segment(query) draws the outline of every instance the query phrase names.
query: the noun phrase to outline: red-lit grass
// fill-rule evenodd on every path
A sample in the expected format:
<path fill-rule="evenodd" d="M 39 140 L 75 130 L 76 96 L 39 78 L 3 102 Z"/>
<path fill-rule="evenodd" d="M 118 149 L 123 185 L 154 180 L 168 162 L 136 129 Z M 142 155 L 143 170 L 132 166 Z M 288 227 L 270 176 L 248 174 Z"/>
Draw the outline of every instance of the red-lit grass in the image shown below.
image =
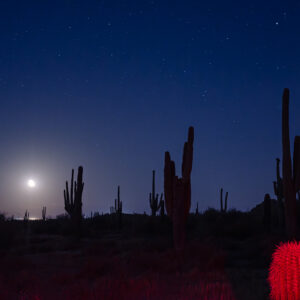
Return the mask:
<path fill-rule="evenodd" d="M 133 299 L 154 300 L 170 299 L 187 300 L 195 299 L 208 300 L 234 300 L 231 288 L 224 275 L 218 273 L 210 274 L 204 274 L 197 271 L 192 276 L 188 275 L 166 276 L 154 275 L 142 276 L 134 278 L 119 278 L 105 277 L 90 281 L 83 279 L 70 282 L 66 285 L 60 286 L 55 285 L 51 281 L 51 289 L 37 279 L 34 285 L 40 285 L 35 288 L 31 286 L 16 293 L 11 292 L 7 293 L 4 291 L 0 292 L 0 299 L 33 300 L 33 299 L 46 300 L 50 299 L 61 300 L 83 300 L 87 299 L 94 300 L 102 299 L 117 300 Z"/>
<path fill-rule="evenodd" d="M 88 255 L 76 252 L 53 253 L 24 256 L 15 261 L 13 257 L 0 260 L 0 265 L 5 262 L 5 269 L 0 269 L 0 299 L 45 300 L 82 300 L 89 299 L 93 300 L 100 299 L 116 300 L 129 299 L 145 300 L 176 299 L 230 300 L 234 299 L 231 286 L 225 275 L 223 264 L 223 255 L 212 246 L 204 243 L 191 242 L 187 247 L 183 259 L 184 263 L 181 269 L 181 273 L 177 272 L 176 256 L 173 250 L 168 248 L 159 251 L 149 248 L 132 247 L 120 252 L 111 244 L 106 251 L 97 248 L 97 251 L 89 251 Z"/>

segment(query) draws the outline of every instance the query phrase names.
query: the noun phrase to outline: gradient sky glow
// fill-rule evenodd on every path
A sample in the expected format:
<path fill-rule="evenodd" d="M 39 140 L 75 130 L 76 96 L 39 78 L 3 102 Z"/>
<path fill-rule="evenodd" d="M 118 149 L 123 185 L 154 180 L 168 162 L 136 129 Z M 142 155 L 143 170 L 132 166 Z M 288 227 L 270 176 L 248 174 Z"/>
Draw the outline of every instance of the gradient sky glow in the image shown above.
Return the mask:
<path fill-rule="evenodd" d="M 229 207 L 246 211 L 263 200 L 265 192 L 274 197 L 272 181 L 275 180 L 276 157 L 281 157 L 281 97 L 283 88 L 289 87 L 291 92 L 290 109 L 290 132 L 292 141 L 295 133 L 300 134 L 300 96 L 300 1 L 137 1 L 66 1 L 62 0 L 28 1 L 0 1 L 0 3 L 0 182 L 0 211 L 22 217 L 27 208 L 32 216 L 41 217 L 42 206 L 47 206 L 47 214 L 53 216 L 64 212 L 63 193 L 65 181 L 70 179 L 71 169 L 83 164 L 84 172 L 83 212 L 89 215 L 91 211 L 108 212 L 117 194 L 117 185 L 121 185 L 121 198 L 124 212 L 149 212 L 148 194 L 151 190 L 152 169 L 157 170 L 157 192 L 163 192 L 164 151 L 169 150 L 179 172 L 184 141 L 187 137 L 188 126 L 193 125 L 195 129 L 194 160 L 192 175 L 192 211 L 198 202 L 201 210 L 211 207 L 219 207 L 219 187 L 229 192 Z M 36 189 L 30 189 L 25 185 L 30 177 L 37 181 Z"/>

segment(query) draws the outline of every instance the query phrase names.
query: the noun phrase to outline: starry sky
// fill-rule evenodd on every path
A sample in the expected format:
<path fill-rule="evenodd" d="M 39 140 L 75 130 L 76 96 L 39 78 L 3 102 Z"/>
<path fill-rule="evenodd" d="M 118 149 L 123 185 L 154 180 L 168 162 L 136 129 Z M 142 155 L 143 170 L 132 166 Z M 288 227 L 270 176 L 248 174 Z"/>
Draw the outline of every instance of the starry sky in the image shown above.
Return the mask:
<path fill-rule="evenodd" d="M 198 200 L 200 211 L 210 207 L 219 208 L 219 187 L 229 192 L 229 207 L 247 211 L 262 201 L 266 192 L 274 196 L 272 182 L 275 178 L 276 165 L 275 158 L 281 156 L 281 99 L 283 88 L 290 87 L 290 129 L 291 141 L 300 130 L 300 120 L 295 117 L 300 114 L 300 1 L 294 1 L 158 1 L 128 0 L 84 1 L 71 0 L 13 1 L 0 2 L 0 181 L 0 211 L 22 217 L 27 208 L 32 216 L 41 217 L 41 206 L 46 206 L 48 215 L 55 216 L 64 212 L 63 193 L 65 181 L 70 179 L 71 169 L 83 164 L 85 186 L 83 196 L 83 212 L 88 216 L 91 211 L 108 212 L 117 194 L 117 186 L 121 185 L 121 198 L 124 212 L 150 213 L 148 198 L 152 181 L 152 169 L 156 170 L 157 192 L 163 192 L 164 151 L 169 150 L 179 172 L 183 147 L 189 125 L 195 127 L 194 160 L 192 174 L 192 212 Z M 29 190 L 25 184 L 28 177 L 37 180 L 37 188 Z"/>

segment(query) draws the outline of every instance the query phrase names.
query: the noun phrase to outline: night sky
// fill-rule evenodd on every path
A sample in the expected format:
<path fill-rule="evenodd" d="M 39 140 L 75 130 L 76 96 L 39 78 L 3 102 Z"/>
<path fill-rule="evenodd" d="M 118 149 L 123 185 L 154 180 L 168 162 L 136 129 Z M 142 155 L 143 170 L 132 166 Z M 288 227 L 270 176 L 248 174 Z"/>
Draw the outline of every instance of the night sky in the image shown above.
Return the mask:
<path fill-rule="evenodd" d="M 85 186 L 83 194 L 83 212 L 88 216 L 91 211 L 108 212 L 117 194 L 117 186 L 121 185 L 121 198 L 124 212 L 150 213 L 148 195 L 151 190 L 152 170 L 157 172 L 157 192 L 163 192 L 164 151 L 169 150 L 179 173 L 184 142 L 190 125 L 195 127 L 194 158 L 192 174 L 192 212 L 198 200 L 201 211 L 211 207 L 219 208 L 219 187 L 229 192 L 229 207 L 247 211 L 262 201 L 266 192 L 274 196 L 272 181 L 276 178 L 276 157 L 281 157 L 281 99 L 283 88 L 290 87 L 290 132 L 292 141 L 296 132 L 300 134 L 300 92 L 300 1 L 119 1 L 20 1 L 0 1 L 0 3 L 0 210 L 8 214 L 22 217 L 27 208 L 32 216 L 41 217 L 41 206 L 47 206 L 47 215 L 55 216 L 64 212 L 63 193 L 65 180 L 70 180 L 71 169 L 83 164 Z M 29 177 L 37 181 L 36 189 L 29 190 L 25 183 Z"/>

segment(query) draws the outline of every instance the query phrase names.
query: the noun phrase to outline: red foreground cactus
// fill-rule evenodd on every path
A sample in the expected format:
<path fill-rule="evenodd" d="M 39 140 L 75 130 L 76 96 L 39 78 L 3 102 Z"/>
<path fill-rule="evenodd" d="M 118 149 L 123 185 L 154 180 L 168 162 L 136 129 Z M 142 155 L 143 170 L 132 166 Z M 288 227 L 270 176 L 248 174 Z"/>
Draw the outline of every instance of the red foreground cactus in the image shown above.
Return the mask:
<path fill-rule="evenodd" d="M 270 296 L 272 300 L 300 300 L 300 243 L 296 242 L 287 242 L 289 243 L 280 244 L 273 254 L 272 261 L 269 272 L 269 281 L 271 289 Z"/>

